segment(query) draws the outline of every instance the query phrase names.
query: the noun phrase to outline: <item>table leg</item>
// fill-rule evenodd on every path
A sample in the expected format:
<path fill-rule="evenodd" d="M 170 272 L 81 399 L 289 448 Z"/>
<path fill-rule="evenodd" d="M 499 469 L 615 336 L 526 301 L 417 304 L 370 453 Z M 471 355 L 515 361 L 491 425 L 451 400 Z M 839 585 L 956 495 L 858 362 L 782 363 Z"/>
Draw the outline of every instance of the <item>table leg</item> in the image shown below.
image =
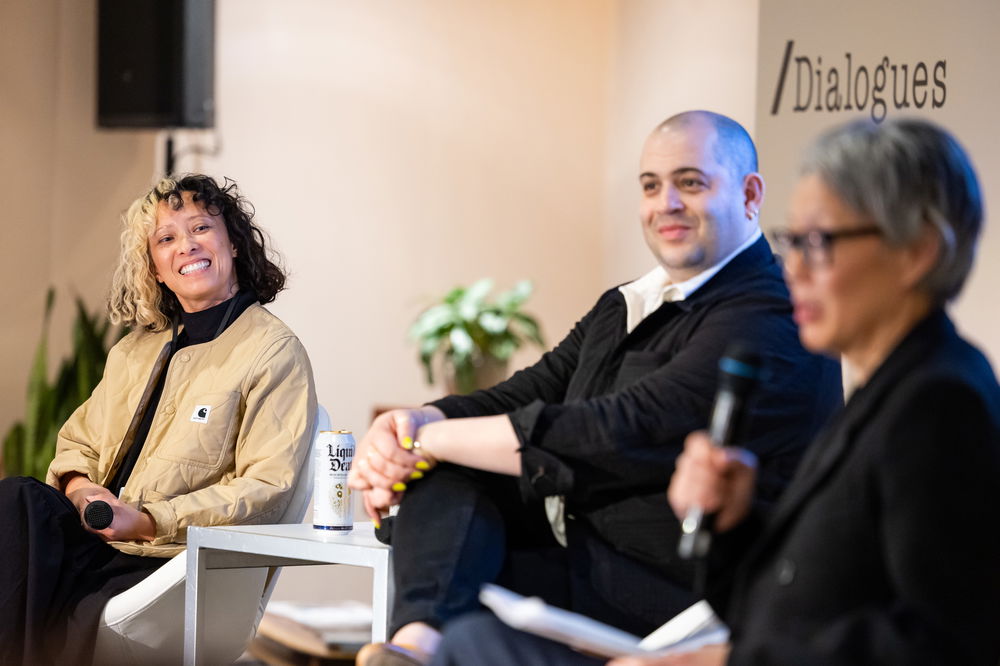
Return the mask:
<path fill-rule="evenodd" d="M 392 604 L 393 587 L 391 554 L 387 552 L 384 557 L 378 558 L 373 568 L 373 584 L 372 597 L 373 601 L 372 642 L 384 642 L 388 640 L 388 622 Z"/>
<path fill-rule="evenodd" d="M 205 617 L 204 586 L 199 583 L 203 583 L 206 572 L 206 558 L 205 549 L 197 547 L 188 549 L 187 573 L 185 582 L 184 657 L 184 666 L 197 666 L 204 657 L 199 643 L 204 633 Z"/>

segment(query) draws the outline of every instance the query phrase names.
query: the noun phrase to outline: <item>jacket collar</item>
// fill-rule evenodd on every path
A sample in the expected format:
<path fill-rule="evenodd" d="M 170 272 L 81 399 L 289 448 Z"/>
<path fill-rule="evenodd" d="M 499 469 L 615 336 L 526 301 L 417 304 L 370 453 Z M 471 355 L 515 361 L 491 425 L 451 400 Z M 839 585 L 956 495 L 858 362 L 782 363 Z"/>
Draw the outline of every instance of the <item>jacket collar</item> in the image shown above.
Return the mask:
<path fill-rule="evenodd" d="M 717 273 L 686 299 L 676 304 L 684 310 L 690 310 L 705 302 L 715 301 L 720 295 L 732 290 L 742 290 L 744 286 L 743 281 L 757 274 L 761 271 L 773 267 L 777 278 L 781 279 L 773 253 L 765 237 L 761 235 L 757 240 L 730 261 Z"/>
<path fill-rule="evenodd" d="M 826 430 L 818 436 L 809 448 L 792 483 L 779 501 L 768 524 L 767 535 L 777 533 L 812 494 L 824 484 L 853 445 L 856 433 L 867 423 L 894 387 L 948 338 L 954 336 L 954 326 L 943 310 L 936 310 L 914 327 L 875 371 L 868 383 L 854 393 L 838 417 L 834 417 Z"/>

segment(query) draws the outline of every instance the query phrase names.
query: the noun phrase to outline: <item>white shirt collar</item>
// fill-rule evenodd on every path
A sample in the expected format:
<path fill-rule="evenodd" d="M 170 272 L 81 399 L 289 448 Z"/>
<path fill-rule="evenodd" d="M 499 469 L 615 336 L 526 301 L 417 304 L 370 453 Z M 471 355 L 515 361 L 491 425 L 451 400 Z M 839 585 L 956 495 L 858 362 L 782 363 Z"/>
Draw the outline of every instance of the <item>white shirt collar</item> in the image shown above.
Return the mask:
<path fill-rule="evenodd" d="M 665 269 L 659 265 L 646 274 L 632 282 L 618 287 L 626 302 L 627 311 L 626 332 L 630 333 L 648 316 L 654 312 L 665 302 L 674 302 L 686 300 L 698 289 L 713 277 L 734 258 L 753 244 L 763 235 L 758 228 L 743 244 L 716 264 L 683 282 L 671 283 Z"/>

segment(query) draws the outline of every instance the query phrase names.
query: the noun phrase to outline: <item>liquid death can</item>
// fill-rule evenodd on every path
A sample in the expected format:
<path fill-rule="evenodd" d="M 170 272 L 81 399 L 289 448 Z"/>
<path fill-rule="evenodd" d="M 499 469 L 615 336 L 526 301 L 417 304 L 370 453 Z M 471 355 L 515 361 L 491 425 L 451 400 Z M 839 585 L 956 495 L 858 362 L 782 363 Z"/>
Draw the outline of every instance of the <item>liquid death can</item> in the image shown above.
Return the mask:
<path fill-rule="evenodd" d="M 355 443 L 351 431 L 347 430 L 321 431 L 316 439 L 315 456 L 314 502 L 313 526 L 315 529 L 341 533 L 350 532 L 353 528 L 353 517 L 352 494 L 347 484 L 347 480 L 355 450 Z"/>

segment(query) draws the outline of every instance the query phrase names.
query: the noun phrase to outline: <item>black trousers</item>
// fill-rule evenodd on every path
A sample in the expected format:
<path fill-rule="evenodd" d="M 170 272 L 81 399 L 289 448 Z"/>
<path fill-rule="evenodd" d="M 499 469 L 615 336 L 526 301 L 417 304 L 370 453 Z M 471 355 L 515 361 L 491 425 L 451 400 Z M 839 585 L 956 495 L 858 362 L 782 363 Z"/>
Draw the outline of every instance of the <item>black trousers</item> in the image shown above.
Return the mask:
<path fill-rule="evenodd" d="M 568 521 L 569 548 L 562 548 L 554 539 L 542 504 L 522 501 L 516 478 L 443 464 L 407 490 L 392 529 L 395 591 L 391 633 L 411 622 L 423 622 L 440 629 L 453 619 L 480 609 L 478 594 L 482 583 L 494 582 L 525 595 L 540 597 L 552 605 L 575 611 L 642 637 L 695 601 L 690 589 L 667 580 L 663 574 L 622 553 L 588 529 L 583 520 Z"/>
<path fill-rule="evenodd" d="M 575 651 L 563 644 L 512 629 L 490 613 L 484 612 L 466 616 L 450 623 L 444 633 L 443 639 L 432 661 L 431 666 L 591 666 L 598 666 L 606 663 L 605 659 L 585 655 Z"/>
<path fill-rule="evenodd" d="M 146 558 L 121 553 L 82 527 L 79 512 L 63 493 L 32 478 L 17 477 L 0 480 L 0 604 L 0 665 L 90 664 L 99 617 L 108 599 L 136 584 L 166 561 L 159 558 Z"/>
<path fill-rule="evenodd" d="M 440 629 L 453 618 L 479 609 L 478 594 L 482 583 L 495 582 L 523 593 L 541 596 L 552 603 L 564 606 L 568 598 L 566 554 L 553 537 L 541 503 L 527 504 L 521 500 L 515 478 L 442 463 L 431 474 L 408 489 L 392 528 L 395 593 L 391 633 L 411 622 L 423 622 Z"/>

